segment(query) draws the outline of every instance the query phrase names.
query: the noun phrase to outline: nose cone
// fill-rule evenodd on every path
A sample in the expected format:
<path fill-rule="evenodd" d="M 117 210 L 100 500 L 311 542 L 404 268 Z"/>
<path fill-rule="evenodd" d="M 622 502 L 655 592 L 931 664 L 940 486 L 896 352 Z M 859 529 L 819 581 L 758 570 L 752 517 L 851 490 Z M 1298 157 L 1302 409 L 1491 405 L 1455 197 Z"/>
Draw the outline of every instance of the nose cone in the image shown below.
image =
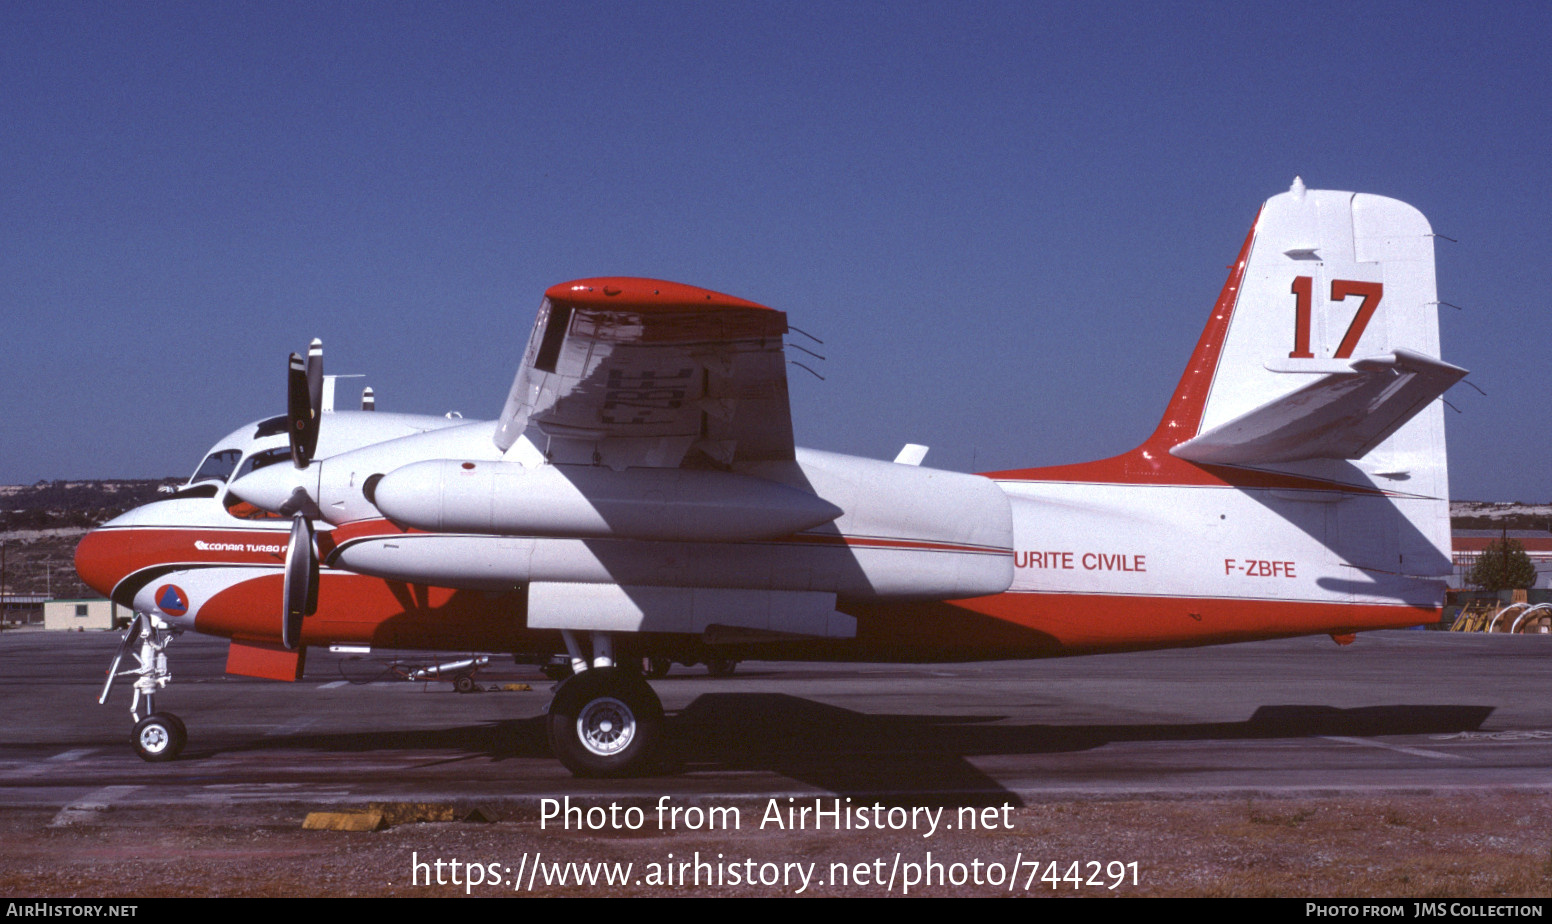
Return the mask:
<path fill-rule="evenodd" d="M 322 463 L 314 463 L 301 470 L 289 464 L 280 463 L 256 470 L 232 482 L 228 487 L 229 493 L 261 509 L 274 513 L 290 515 L 300 510 L 310 516 L 317 516 L 316 500 Z"/>
<path fill-rule="evenodd" d="M 76 570 L 85 584 L 104 596 L 111 596 L 114 587 L 135 567 L 130 553 L 128 536 L 124 531 L 111 529 L 97 529 L 88 533 L 77 546 L 74 559 Z"/>

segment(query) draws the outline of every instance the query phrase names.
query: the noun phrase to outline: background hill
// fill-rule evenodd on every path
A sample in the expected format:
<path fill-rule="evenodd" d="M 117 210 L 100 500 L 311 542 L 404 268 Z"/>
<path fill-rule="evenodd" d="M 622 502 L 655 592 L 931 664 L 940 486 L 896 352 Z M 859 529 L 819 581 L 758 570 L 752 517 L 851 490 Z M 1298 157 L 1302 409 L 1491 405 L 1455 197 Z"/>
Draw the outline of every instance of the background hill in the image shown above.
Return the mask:
<path fill-rule="evenodd" d="M 136 479 L 89 481 L 56 481 L 0 486 L 0 541 L 4 558 L 4 593 L 9 594 L 46 594 L 62 599 L 99 596 L 80 582 L 73 565 L 74 550 L 83 535 L 91 528 L 127 510 L 155 499 L 161 487 L 179 484 L 184 478 L 171 477 L 162 479 Z"/>

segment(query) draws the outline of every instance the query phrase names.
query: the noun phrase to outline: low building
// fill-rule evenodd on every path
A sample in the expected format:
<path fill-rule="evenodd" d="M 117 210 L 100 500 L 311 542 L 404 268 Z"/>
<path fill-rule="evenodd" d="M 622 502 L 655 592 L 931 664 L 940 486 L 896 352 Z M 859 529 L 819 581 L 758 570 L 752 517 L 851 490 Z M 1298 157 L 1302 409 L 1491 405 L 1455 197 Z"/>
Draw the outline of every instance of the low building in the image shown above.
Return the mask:
<path fill-rule="evenodd" d="M 130 611 L 106 599 L 90 599 L 86 600 L 56 600 L 47 602 L 43 605 L 44 619 L 44 628 L 48 630 L 105 630 L 114 628 L 120 621 L 129 619 Z"/>
<path fill-rule="evenodd" d="M 41 607 L 50 599 L 47 595 L 37 594 L 18 594 L 0 591 L 0 625 L 26 626 L 37 625 L 41 612 Z"/>

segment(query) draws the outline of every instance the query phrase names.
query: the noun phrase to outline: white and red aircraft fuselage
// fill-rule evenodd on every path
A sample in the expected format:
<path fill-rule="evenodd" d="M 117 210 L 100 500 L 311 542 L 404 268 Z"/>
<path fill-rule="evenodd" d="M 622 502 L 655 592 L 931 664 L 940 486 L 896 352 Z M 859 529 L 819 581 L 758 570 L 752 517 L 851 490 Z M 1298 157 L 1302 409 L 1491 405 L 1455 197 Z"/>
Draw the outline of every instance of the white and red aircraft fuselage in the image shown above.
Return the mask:
<path fill-rule="evenodd" d="M 182 721 L 142 703 L 165 685 L 168 634 L 191 630 L 231 638 L 230 673 L 298 679 L 308 645 L 569 654 L 577 672 L 556 689 L 549 734 L 558 756 L 577 773 L 628 774 L 649 766 L 662 728 L 660 703 L 634 666 L 645 656 L 690 660 L 745 657 L 931 661 L 1049 656 L 1411 626 L 1437 619 L 1450 566 L 1447 481 L 1440 395 L 1466 373 L 1440 360 L 1431 229 L 1416 209 L 1385 197 L 1305 189 L 1299 182 L 1263 206 L 1157 430 L 1135 451 L 1093 463 L 971 475 L 919 467 L 919 453 L 888 462 L 794 448 L 787 400 L 784 313 L 695 287 L 638 278 L 586 279 L 549 289 L 501 417 L 491 421 L 330 409 L 321 398 L 321 354 L 292 360 L 290 414 L 243 427 L 218 443 L 179 493 L 124 514 L 86 536 L 76 554 L 83 580 L 137 613 L 120 655 L 136 655 L 135 745 L 149 760 L 174 757 L 185 739 Z"/>

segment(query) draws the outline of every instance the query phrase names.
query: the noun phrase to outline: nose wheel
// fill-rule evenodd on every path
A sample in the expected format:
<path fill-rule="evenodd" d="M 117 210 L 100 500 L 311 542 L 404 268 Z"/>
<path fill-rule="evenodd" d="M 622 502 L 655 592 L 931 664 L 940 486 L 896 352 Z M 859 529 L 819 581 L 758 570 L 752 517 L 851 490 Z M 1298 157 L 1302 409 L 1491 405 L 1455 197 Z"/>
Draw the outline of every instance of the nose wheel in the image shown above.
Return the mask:
<path fill-rule="evenodd" d="M 184 747 L 187 739 L 186 727 L 180 718 L 170 713 L 155 713 L 139 721 L 132 732 L 131 740 L 136 753 L 145 761 L 160 762 L 174 760 Z"/>

